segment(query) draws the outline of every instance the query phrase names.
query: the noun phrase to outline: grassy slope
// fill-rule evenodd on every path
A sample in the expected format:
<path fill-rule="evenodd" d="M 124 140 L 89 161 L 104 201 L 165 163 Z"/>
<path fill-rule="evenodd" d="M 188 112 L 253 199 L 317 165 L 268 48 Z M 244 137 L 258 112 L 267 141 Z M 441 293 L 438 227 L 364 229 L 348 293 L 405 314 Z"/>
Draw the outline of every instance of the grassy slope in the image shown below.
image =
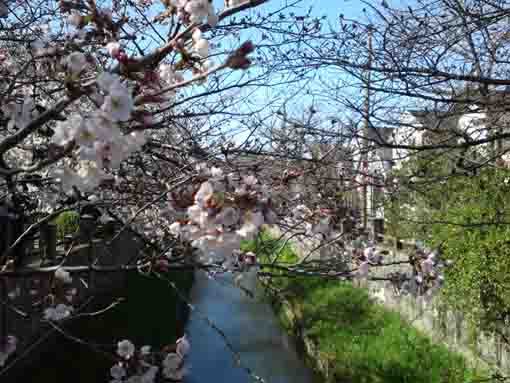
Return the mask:
<path fill-rule="evenodd" d="M 296 327 L 300 327 L 302 332 L 318 346 L 318 357 L 332 367 L 333 371 L 329 374 L 332 381 L 346 381 L 356 383 L 390 383 L 406 382 L 413 383 L 466 382 L 475 377 L 473 371 L 466 368 L 464 359 L 460 356 L 450 352 L 442 345 L 433 344 L 429 339 L 404 321 L 397 313 L 391 312 L 372 302 L 365 290 L 354 287 L 348 283 L 336 281 L 327 281 L 309 277 L 298 278 L 275 278 L 273 283 L 285 303 L 290 306 L 299 323 L 291 323 L 283 313 L 281 298 L 276 306 L 283 323 L 290 331 L 296 332 Z M 244 249 L 258 252 L 265 258 L 280 245 L 264 233 L 261 240 L 244 244 Z M 288 245 L 280 253 L 279 262 L 294 262 L 298 259 Z"/>

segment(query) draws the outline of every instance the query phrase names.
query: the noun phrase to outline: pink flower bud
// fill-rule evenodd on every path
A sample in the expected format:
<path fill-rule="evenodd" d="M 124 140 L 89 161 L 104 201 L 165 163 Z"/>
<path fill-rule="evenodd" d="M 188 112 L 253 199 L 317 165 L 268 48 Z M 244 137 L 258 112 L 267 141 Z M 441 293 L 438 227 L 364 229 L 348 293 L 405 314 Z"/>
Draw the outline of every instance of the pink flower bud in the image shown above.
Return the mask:
<path fill-rule="evenodd" d="M 118 55 L 116 56 L 117 60 L 121 63 L 126 64 L 129 62 L 129 58 L 125 52 L 121 51 L 120 51 Z"/>
<path fill-rule="evenodd" d="M 158 270 L 162 272 L 167 272 L 169 268 L 169 264 L 168 260 L 164 259 L 158 259 L 155 265 Z"/>

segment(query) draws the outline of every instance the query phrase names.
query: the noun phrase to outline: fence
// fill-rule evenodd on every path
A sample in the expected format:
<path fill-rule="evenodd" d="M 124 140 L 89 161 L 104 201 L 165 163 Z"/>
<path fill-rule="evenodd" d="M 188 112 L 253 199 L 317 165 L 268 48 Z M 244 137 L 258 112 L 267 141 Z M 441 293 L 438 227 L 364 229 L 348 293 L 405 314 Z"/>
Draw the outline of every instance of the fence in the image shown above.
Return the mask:
<path fill-rule="evenodd" d="M 18 353 L 37 339 L 44 324 L 41 319 L 49 298 L 48 293 L 54 286 L 54 271 L 59 266 L 64 266 L 72 273 L 73 281 L 68 290 L 74 290 L 73 307 L 79 307 L 90 301 L 93 296 L 109 293 L 113 290 L 124 286 L 126 275 L 118 266 L 126 265 L 135 260 L 143 244 L 126 231 L 118 232 L 119 226 L 113 221 L 103 224 L 98 223 L 93 216 L 85 215 L 80 218 L 78 233 L 64 237 L 61 241 L 57 241 L 57 226 L 52 223 L 45 224 L 15 247 L 12 253 L 16 266 L 12 272 L 3 272 L 0 276 L 0 339 L 9 334 L 14 334 L 18 339 Z M 0 218 L 0 258 L 31 223 L 12 214 L 2 214 Z"/>

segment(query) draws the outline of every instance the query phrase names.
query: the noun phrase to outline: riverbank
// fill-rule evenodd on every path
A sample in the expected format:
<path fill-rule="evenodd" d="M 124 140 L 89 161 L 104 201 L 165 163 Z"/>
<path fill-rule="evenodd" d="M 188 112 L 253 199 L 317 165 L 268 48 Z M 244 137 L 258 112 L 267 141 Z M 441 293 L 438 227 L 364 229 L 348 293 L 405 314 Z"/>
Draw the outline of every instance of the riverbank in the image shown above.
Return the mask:
<path fill-rule="evenodd" d="M 264 281 L 276 312 L 282 324 L 301 344 L 301 348 L 309 363 L 322 374 L 324 382 L 376 383 L 395 383 L 402 382 L 445 383 L 468 382 L 476 378 L 475 373 L 468 367 L 463 357 L 449 351 L 445 346 L 433 343 L 430 339 L 408 324 L 396 313 L 390 311 L 375 303 L 364 289 L 356 288 L 345 282 L 319 279 L 311 277 L 282 277 Z M 245 250 L 257 251 L 263 257 L 271 253 L 279 245 L 265 233 L 260 241 L 245 244 Z M 297 261 L 297 256 L 288 245 L 280 252 L 279 261 L 293 263 Z"/>

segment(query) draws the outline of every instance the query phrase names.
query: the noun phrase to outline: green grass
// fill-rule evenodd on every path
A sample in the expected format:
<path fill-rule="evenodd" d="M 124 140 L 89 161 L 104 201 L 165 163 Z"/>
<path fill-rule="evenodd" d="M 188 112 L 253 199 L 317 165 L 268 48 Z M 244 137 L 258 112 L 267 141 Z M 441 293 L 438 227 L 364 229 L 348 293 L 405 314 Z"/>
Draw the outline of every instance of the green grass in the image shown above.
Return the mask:
<path fill-rule="evenodd" d="M 273 278 L 272 284 L 279 292 L 279 303 L 275 306 L 282 322 L 289 332 L 297 333 L 297 327 L 318 346 L 318 353 L 315 357 L 327 362 L 332 370 L 329 374 L 329 381 L 360 383 L 443 383 L 467 382 L 478 378 L 473 370 L 467 368 L 464 358 L 450 351 L 443 345 L 435 344 L 427 337 L 405 322 L 398 313 L 392 312 L 373 302 L 365 289 L 355 288 L 350 283 L 308 277 L 288 278 Z M 259 240 L 242 244 L 245 250 L 255 251 L 265 260 L 272 256 L 280 244 L 265 233 Z M 279 262 L 296 263 L 297 257 L 287 245 L 280 253 Z M 290 305 L 296 320 L 291 322 L 284 314 L 283 304 Z"/>
<path fill-rule="evenodd" d="M 114 353 L 117 341 L 129 339 L 138 347 L 149 345 L 158 348 L 174 342 L 182 333 L 186 319 L 177 311 L 177 295 L 166 282 L 155 277 L 146 277 L 132 272 L 128 277 L 126 288 L 109 297 L 103 296 L 97 300 L 98 308 L 106 307 L 116 297 L 126 297 L 125 301 L 113 309 L 95 317 L 76 320 L 65 327 L 73 335 L 101 345 L 100 349 Z M 111 359 L 87 346 L 78 344 L 61 336 L 57 336 L 40 347 L 39 352 L 29 357 L 23 371 L 17 371 L 8 381 L 16 382 L 27 381 L 25 377 L 36 376 L 39 383 L 77 383 L 106 382 L 110 381 L 109 371 L 113 363 Z M 186 295 L 192 286 L 193 274 L 189 272 L 172 272 L 166 274 Z"/>
<path fill-rule="evenodd" d="M 75 234 L 79 228 L 79 222 L 80 216 L 78 212 L 74 211 L 65 211 L 60 214 L 55 218 L 54 222 L 57 226 L 57 240 L 62 241 L 65 235 Z"/>

